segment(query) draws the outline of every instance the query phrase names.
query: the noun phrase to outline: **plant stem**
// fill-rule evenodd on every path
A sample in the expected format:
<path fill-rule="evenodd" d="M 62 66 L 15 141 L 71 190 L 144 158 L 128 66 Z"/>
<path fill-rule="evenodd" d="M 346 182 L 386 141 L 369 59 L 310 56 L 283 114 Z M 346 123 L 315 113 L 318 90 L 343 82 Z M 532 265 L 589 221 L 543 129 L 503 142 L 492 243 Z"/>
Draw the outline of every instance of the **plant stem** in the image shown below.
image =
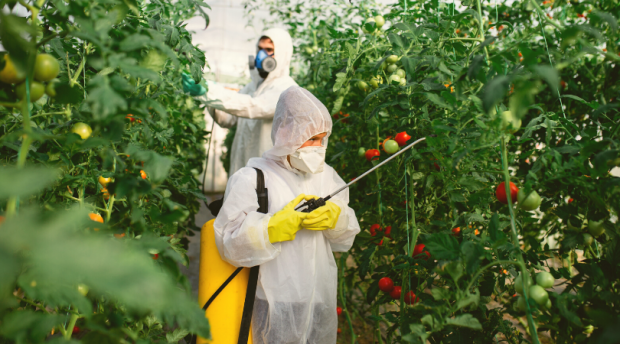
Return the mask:
<path fill-rule="evenodd" d="M 74 328 L 77 321 L 80 316 L 77 312 L 77 308 L 75 308 L 76 313 L 74 313 L 71 315 L 69 323 L 65 333 L 64 334 L 64 338 L 66 339 L 70 339 L 72 335 L 73 331 Z"/>
<path fill-rule="evenodd" d="M 506 137 L 502 134 L 501 145 L 502 162 L 504 174 L 504 180 L 508 205 L 511 221 L 511 231 L 513 244 L 518 253 L 517 258 L 519 265 L 521 269 L 522 279 L 524 279 L 524 285 L 527 285 L 525 281 L 526 278 L 531 278 L 525 264 L 520 248 L 516 227 L 514 210 L 512 203 L 512 198 L 510 188 L 510 176 L 508 168 L 508 161 L 507 152 Z M 528 323 L 532 338 L 534 344 L 539 344 L 540 342 L 537 333 L 528 301 L 527 295 L 529 292 L 528 288 L 523 288 L 523 294 L 526 304 L 526 311 Z"/>
<path fill-rule="evenodd" d="M 344 270 L 346 263 L 346 258 L 349 254 L 341 254 L 339 261 L 339 289 L 339 294 L 338 292 L 343 309 L 343 311 L 348 322 L 351 334 L 351 344 L 355 344 L 356 340 L 356 336 L 353 328 L 352 323 L 348 309 L 347 310 L 346 300 L 344 296 Z"/>

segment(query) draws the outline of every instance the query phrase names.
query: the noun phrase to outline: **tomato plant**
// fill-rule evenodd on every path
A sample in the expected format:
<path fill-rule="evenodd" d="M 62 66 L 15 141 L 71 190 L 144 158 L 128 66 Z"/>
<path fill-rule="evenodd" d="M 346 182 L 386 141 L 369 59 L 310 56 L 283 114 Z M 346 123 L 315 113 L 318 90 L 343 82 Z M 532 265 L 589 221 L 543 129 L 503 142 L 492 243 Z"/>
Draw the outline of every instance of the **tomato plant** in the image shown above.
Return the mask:
<path fill-rule="evenodd" d="M 0 235 L 0 343 L 70 342 L 74 333 L 83 342 L 130 343 L 177 342 L 192 333 L 208 338 L 210 333 L 204 313 L 191 295 L 189 282 L 179 269 L 179 264 L 188 264 L 187 250 L 188 238 L 196 229 L 193 218 L 203 197 L 196 176 L 201 172 L 206 135 L 202 105 L 182 91 L 181 72 L 188 71 L 196 81 L 200 81 L 205 63 L 204 54 L 191 43 L 191 33 L 186 30 L 184 21 L 196 15 L 204 17 L 208 26 L 207 4 L 200 0 L 169 2 L 135 1 L 57 1 L 28 0 L 0 2 L 0 44 L 6 51 L 0 53 L 0 213 L 4 220 Z M 134 126 L 124 118 L 128 112 L 136 116 Z"/>
<path fill-rule="evenodd" d="M 342 4 L 320 0 L 306 2 L 303 6 L 283 0 L 261 2 L 246 0 L 247 9 L 264 9 L 265 4 L 277 17 L 277 24 L 284 23 L 299 46 L 318 45 L 318 52 L 295 51 L 299 65 L 295 81 L 311 90 L 333 113 L 348 112 L 348 123 L 335 122 L 328 149 L 327 163 L 337 166 L 344 181 L 358 176 L 370 167 L 359 163 L 358 149 L 380 150 L 384 139 L 405 131 L 413 139 L 427 139 L 350 188 L 350 202 L 363 228 L 386 223 L 392 225 L 391 238 L 376 246 L 380 233 L 360 232 L 350 252 L 336 254 L 340 273 L 338 298 L 349 316 L 342 319 L 343 341 L 354 343 L 358 335 L 374 343 L 444 343 L 541 342 L 542 338 L 553 343 L 602 342 L 614 331 L 615 320 L 600 322 L 599 314 L 616 320 L 620 313 L 615 304 L 620 274 L 618 215 L 620 204 L 620 179 L 614 169 L 620 151 L 618 99 L 620 70 L 618 21 L 620 8 L 615 2 L 560 2 L 521 0 L 508 3 L 469 0 L 459 3 L 401 0 L 385 6 L 369 1 Z M 541 307 L 529 292 L 537 273 L 547 272 L 564 287 L 547 291 L 548 301 Z M 378 282 L 387 276 L 395 282 L 393 296 L 382 293 Z M 592 221 L 603 221 L 590 246 L 585 245 Z M 519 297 L 513 297 L 519 275 L 528 277 Z M 411 290 L 421 300 L 413 305 L 406 304 L 403 296 Z M 375 331 L 356 332 L 356 321 L 372 327 Z M 366 158 L 381 162 L 391 155 L 376 154 Z M 413 255 L 414 248 L 423 243 L 426 254 Z M 518 188 L 523 189 L 524 205 L 517 203 Z M 540 197 L 529 204 L 530 190 Z M 460 235 L 452 236 L 451 228 L 461 228 Z M 379 28 L 377 15 L 384 17 L 385 24 Z M 527 330 L 512 325 L 521 322 Z M 355 87 L 364 81 L 369 87 Z M 592 325 L 591 333 L 583 332 Z"/>

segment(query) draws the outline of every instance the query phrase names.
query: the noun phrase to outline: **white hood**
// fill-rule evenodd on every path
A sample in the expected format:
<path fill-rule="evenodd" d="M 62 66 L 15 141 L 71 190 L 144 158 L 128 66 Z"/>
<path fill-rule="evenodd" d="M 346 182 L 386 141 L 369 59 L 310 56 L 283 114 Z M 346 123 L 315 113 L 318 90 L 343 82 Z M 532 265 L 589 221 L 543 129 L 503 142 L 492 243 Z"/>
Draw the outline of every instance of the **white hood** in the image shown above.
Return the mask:
<path fill-rule="evenodd" d="M 261 37 L 268 37 L 273 41 L 275 54 L 274 54 L 277 64 L 276 68 L 272 73 L 271 71 L 265 80 L 271 80 L 285 76 L 290 76 L 290 68 L 293 52 L 293 45 L 291 36 L 286 30 L 279 28 L 273 28 L 265 31 L 260 35 L 256 43 L 257 49 Z M 258 76 L 258 71 L 254 68 L 251 72 L 253 79 Z"/>

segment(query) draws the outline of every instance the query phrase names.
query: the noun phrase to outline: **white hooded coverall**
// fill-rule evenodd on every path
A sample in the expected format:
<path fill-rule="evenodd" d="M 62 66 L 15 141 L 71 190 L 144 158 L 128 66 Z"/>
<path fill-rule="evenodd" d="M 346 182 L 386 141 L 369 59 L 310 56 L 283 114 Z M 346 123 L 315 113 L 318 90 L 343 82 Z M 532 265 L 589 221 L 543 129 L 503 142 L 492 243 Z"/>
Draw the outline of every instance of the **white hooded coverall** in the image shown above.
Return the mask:
<path fill-rule="evenodd" d="M 292 39 L 287 31 L 279 28 L 273 28 L 262 33 L 260 37 L 269 37 L 274 43 L 274 54 L 277 64 L 276 69 L 268 74 L 265 79 L 260 77 L 256 68 L 250 71 L 252 81 L 238 92 L 233 91 L 216 84 L 210 85 L 206 97 L 207 101 L 211 102 L 208 110 L 218 125 L 225 128 L 230 128 L 236 124 L 237 128 L 231 150 L 231 163 L 229 175 L 244 167 L 250 158 L 259 157 L 266 151 L 272 147 L 270 136 L 276 105 L 281 93 L 291 86 L 297 85 L 290 75 L 290 64 L 293 52 Z"/>
<path fill-rule="evenodd" d="M 318 196 L 326 196 L 345 184 L 332 167 L 325 165 L 324 171 L 316 174 L 305 173 L 291 167 L 286 157 L 293 153 L 306 141 L 315 135 L 326 132 L 326 136 L 322 143 L 325 147 L 332 128 L 331 116 L 325 106 L 308 91 L 298 86 L 292 86 L 282 94 L 277 104 L 271 136 L 273 148 L 264 153 L 262 158 L 254 158 L 229 179 L 222 208 L 214 223 L 215 237 L 218 250 L 223 259 L 235 266 L 250 267 L 260 265 L 260 269 L 252 322 L 254 343 L 285 344 L 323 344 L 336 343 L 337 329 L 337 266 L 332 252 L 344 252 L 350 249 L 360 228 L 354 212 L 348 205 L 349 199 L 348 189 L 344 190 L 331 199 L 342 210 L 334 229 L 322 231 L 300 230 L 293 241 L 271 243 L 268 234 L 268 224 L 271 217 L 301 193 Z M 268 215 L 257 212 L 259 206 L 256 191 L 256 172 L 253 167 L 261 169 L 264 173 L 269 200 Z"/>

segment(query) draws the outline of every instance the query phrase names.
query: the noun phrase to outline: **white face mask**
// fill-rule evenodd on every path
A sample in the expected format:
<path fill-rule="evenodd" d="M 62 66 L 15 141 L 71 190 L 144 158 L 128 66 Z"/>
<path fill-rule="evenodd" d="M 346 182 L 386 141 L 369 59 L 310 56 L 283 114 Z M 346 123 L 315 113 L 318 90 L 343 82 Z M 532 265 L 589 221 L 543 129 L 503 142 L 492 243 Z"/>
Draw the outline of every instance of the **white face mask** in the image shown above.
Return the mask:
<path fill-rule="evenodd" d="M 326 147 L 311 146 L 307 146 L 299 149 L 294 153 L 289 156 L 291 165 L 295 168 L 304 172 L 310 173 L 314 174 L 322 172 L 324 168 L 325 161 Z"/>

